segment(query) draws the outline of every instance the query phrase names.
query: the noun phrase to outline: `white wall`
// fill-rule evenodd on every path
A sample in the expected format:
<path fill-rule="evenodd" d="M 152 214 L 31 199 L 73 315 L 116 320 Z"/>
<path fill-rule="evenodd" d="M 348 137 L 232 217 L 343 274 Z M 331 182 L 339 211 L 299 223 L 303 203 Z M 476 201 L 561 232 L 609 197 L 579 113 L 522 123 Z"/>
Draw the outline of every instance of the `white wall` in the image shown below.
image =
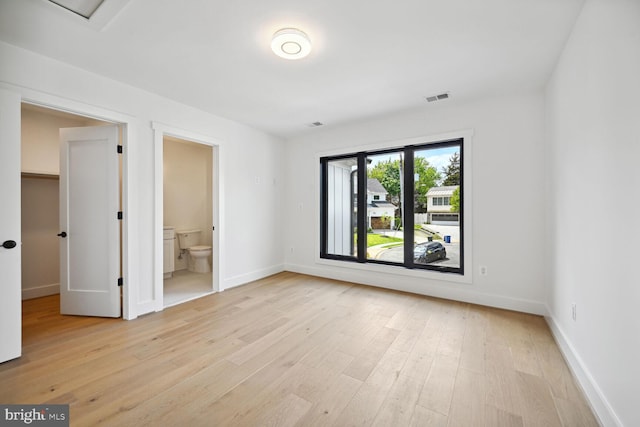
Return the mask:
<path fill-rule="evenodd" d="M 164 225 L 175 226 L 175 231 L 201 229 L 199 245 L 212 245 L 212 147 L 201 144 L 165 138 L 163 153 L 163 169 L 164 183 L 163 187 Z M 175 271 L 187 269 L 187 253 L 179 257 L 180 252 L 177 235 L 174 246 Z"/>
<path fill-rule="evenodd" d="M 281 190 L 283 164 L 283 145 L 281 140 L 237 123 L 201 111 L 62 63 L 58 61 L 0 42 L 0 86 L 19 93 L 25 98 L 92 111 L 125 118 L 129 121 L 132 140 L 125 142 L 125 155 L 129 164 L 129 187 L 126 191 L 128 210 L 125 214 L 129 235 L 129 274 L 124 278 L 135 301 L 128 316 L 133 317 L 152 310 L 157 306 L 153 283 L 154 265 L 154 166 L 152 121 L 210 136 L 220 141 L 221 207 L 219 230 L 221 234 L 221 288 L 225 288 L 259 278 L 280 271 L 283 267 L 282 241 Z"/>
<path fill-rule="evenodd" d="M 525 94 L 509 97 L 501 97 L 464 105 L 456 105 L 454 99 L 437 105 L 426 105 L 422 110 L 355 124 L 333 130 L 317 128 L 317 133 L 287 141 L 288 168 L 286 210 L 288 214 L 285 249 L 287 269 L 369 284 L 543 314 L 546 294 L 545 273 L 548 246 L 543 234 L 545 223 L 544 195 L 543 98 L 541 94 Z M 350 268 L 346 263 L 336 266 L 316 261 L 319 250 L 317 219 L 318 153 L 328 154 L 333 151 L 356 150 L 370 144 L 469 129 L 475 132 L 469 148 L 472 152 L 472 194 L 473 202 L 472 223 L 480 225 L 473 228 L 472 245 L 466 249 L 473 251 L 474 265 L 465 266 L 472 272 L 471 284 L 438 279 L 449 275 L 403 276 L 392 273 L 407 271 L 387 266 L 387 274 L 375 268 L 368 270 Z M 504 206 L 505 194 L 509 201 L 508 216 L 503 209 L 496 211 L 495 206 Z M 476 275 L 479 265 L 487 266 L 488 276 Z"/>
<path fill-rule="evenodd" d="M 633 0 L 587 1 L 547 88 L 546 95 L 548 146 L 550 161 L 549 199 L 551 231 L 549 248 L 554 248 L 549 301 L 550 323 L 566 356 L 572 364 L 604 425 L 640 426 L 640 362 L 640 321 L 638 315 L 640 292 L 637 267 L 640 236 L 640 170 L 637 165 L 640 157 L 640 2 Z M 606 197 L 612 209 L 606 214 L 600 211 L 602 197 Z M 571 303 L 577 304 L 576 321 L 571 318 Z"/>
<path fill-rule="evenodd" d="M 21 196 L 21 244 L 22 266 L 22 298 L 26 299 L 59 293 L 60 264 L 59 257 L 59 238 L 57 234 L 59 230 L 59 181 L 57 177 L 44 178 L 40 177 L 23 177 L 21 183 L 22 187 Z"/>
<path fill-rule="evenodd" d="M 27 105 L 22 107 L 21 132 L 21 172 L 42 174 L 59 175 L 59 160 L 60 152 L 59 129 L 66 127 L 80 127 L 96 125 L 102 125 L 106 123 L 87 118 L 70 116 L 54 112 L 34 110 L 33 107 Z"/>

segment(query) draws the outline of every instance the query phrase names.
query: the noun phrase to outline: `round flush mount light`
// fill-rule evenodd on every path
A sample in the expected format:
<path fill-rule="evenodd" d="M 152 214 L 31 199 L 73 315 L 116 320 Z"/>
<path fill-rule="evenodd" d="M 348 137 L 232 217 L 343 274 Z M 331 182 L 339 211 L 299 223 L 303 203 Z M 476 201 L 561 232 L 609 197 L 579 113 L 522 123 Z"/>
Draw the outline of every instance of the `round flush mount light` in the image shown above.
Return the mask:
<path fill-rule="evenodd" d="M 311 50 L 311 43 L 309 37 L 303 32 L 294 28 L 284 28 L 277 31 L 273 36 L 271 44 L 272 51 L 278 56 L 287 59 L 300 59 L 306 57 Z"/>

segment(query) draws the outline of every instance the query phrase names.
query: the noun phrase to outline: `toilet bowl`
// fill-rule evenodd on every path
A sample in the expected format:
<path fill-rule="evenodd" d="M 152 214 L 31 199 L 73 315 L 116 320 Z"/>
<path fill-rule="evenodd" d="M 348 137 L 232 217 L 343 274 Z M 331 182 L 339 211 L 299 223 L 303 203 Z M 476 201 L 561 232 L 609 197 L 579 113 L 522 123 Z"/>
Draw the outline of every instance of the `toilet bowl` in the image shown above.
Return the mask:
<path fill-rule="evenodd" d="M 201 246 L 199 245 L 188 248 L 189 256 L 188 270 L 199 273 L 207 273 L 211 271 L 211 268 L 209 262 L 209 257 L 211 256 L 212 252 L 211 246 Z"/>
<path fill-rule="evenodd" d="M 199 245 L 201 233 L 201 230 L 196 229 L 188 230 L 177 231 L 178 240 L 180 249 L 188 254 L 187 270 L 199 273 L 207 273 L 211 271 L 211 267 L 209 262 L 209 258 L 212 254 L 212 250 L 211 246 Z"/>

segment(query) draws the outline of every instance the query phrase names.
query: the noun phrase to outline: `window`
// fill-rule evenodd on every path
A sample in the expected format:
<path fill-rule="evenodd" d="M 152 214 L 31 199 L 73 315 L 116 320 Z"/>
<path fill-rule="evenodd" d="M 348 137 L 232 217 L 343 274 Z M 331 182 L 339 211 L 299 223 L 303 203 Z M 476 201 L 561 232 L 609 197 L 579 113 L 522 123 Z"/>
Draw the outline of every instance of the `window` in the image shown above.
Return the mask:
<path fill-rule="evenodd" d="M 376 201 L 380 200 L 380 196 L 378 195 L 374 195 L 373 198 L 373 200 L 377 200 Z"/>
<path fill-rule="evenodd" d="M 446 141 L 321 158 L 321 225 L 320 254 L 321 258 L 351 262 L 399 265 L 409 269 L 423 269 L 464 275 L 463 200 L 462 160 L 463 138 Z M 367 205 L 366 193 L 387 193 L 387 200 L 381 205 Z M 431 190 L 439 196 L 433 197 L 426 195 Z M 432 204 L 427 203 L 427 197 L 432 198 Z M 374 195 L 373 200 L 380 200 L 379 196 Z"/>
<path fill-rule="evenodd" d="M 436 206 L 450 206 L 450 197 L 433 197 L 433 205 Z"/>
<path fill-rule="evenodd" d="M 329 256 L 353 258 L 357 257 L 357 247 L 354 240 L 357 235 L 358 197 L 357 174 L 358 158 L 354 157 L 345 157 L 324 162 L 324 179 L 323 204 L 325 208 L 325 225 L 323 229 L 324 252 Z"/>

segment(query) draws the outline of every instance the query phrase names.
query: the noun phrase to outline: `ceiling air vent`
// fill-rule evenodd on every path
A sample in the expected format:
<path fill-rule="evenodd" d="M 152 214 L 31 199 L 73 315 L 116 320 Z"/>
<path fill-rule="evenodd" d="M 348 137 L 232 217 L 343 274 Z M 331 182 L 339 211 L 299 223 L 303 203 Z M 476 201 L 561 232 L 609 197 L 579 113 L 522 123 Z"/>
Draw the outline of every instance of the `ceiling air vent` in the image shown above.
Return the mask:
<path fill-rule="evenodd" d="M 449 92 L 446 92 L 441 94 L 430 96 L 425 97 L 425 99 L 429 102 L 433 102 L 442 100 L 450 98 L 449 97 Z"/>

